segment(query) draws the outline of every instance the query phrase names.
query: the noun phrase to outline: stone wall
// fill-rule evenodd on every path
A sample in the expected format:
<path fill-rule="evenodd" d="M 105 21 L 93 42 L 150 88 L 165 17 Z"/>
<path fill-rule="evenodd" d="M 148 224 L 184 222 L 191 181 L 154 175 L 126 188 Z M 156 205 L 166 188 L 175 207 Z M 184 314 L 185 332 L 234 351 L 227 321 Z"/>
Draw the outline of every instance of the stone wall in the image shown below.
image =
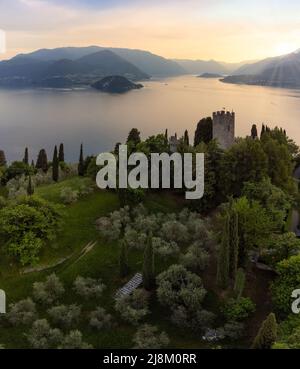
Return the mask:
<path fill-rule="evenodd" d="M 235 136 L 235 114 L 233 111 L 232 113 L 224 111 L 213 112 L 213 139 L 217 139 L 222 149 L 227 149 L 234 144 Z"/>

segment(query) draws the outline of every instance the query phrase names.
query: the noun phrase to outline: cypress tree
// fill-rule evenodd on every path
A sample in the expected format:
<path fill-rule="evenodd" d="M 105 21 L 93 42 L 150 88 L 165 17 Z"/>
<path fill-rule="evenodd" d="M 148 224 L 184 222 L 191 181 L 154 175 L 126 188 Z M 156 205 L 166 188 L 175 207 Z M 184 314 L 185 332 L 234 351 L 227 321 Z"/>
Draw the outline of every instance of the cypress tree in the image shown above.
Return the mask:
<path fill-rule="evenodd" d="M 127 140 L 127 143 L 132 142 L 134 145 L 135 146 L 141 142 L 140 133 L 138 130 L 139 129 L 133 128 L 129 133 Z"/>
<path fill-rule="evenodd" d="M 6 160 L 5 152 L 2 150 L 0 150 L 0 167 L 2 166 L 6 166 L 7 161 Z"/>
<path fill-rule="evenodd" d="M 33 159 L 31 162 L 31 167 L 34 168 L 35 168 L 35 164 Z"/>
<path fill-rule="evenodd" d="M 258 133 L 256 124 L 253 124 L 251 131 L 251 136 L 253 139 L 257 139 L 258 137 Z"/>
<path fill-rule="evenodd" d="M 29 165 L 29 158 L 28 149 L 26 146 L 25 151 L 23 161 L 26 165 Z"/>
<path fill-rule="evenodd" d="M 239 247 L 238 223 L 238 215 L 237 211 L 234 210 L 231 204 L 230 217 L 230 227 L 229 231 L 230 231 L 229 237 L 230 253 L 230 269 L 229 267 L 230 277 L 234 280 L 235 280 L 238 267 Z"/>
<path fill-rule="evenodd" d="M 120 276 L 123 278 L 127 276 L 129 272 L 128 255 L 128 249 L 126 241 L 123 240 L 121 243 L 121 248 L 119 262 L 120 272 Z"/>
<path fill-rule="evenodd" d="M 167 145 L 169 141 L 168 136 L 168 129 L 166 129 L 165 132 L 165 142 Z"/>
<path fill-rule="evenodd" d="M 217 275 L 217 282 L 218 286 L 225 289 L 228 287 L 229 283 L 229 260 L 230 256 L 229 249 L 230 245 L 229 244 L 229 230 L 230 226 L 229 221 L 229 214 L 227 213 L 224 218 L 224 228 L 223 230 L 221 243 L 218 256 Z"/>
<path fill-rule="evenodd" d="M 56 182 L 58 181 L 59 175 L 59 163 L 58 159 L 57 146 L 55 146 L 53 157 L 52 168 L 52 179 Z"/>
<path fill-rule="evenodd" d="M 154 286 L 155 277 L 154 264 L 154 256 L 152 242 L 152 235 L 150 234 L 147 239 L 147 243 L 144 254 L 143 267 L 143 285 L 146 290 L 150 291 Z"/>
<path fill-rule="evenodd" d="M 59 151 L 58 158 L 59 162 L 63 162 L 65 161 L 64 154 L 64 145 L 62 142 L 59 147 Z"/>
<path fill-rule="evenodd" d="M 27 188 L 27 193 L 30 197 L 31 196 L 34 194 L 34 187 L 32 183 L 32 179 L 30 174 L 29 176 Z"/>
<path fill-rule="evenodd" d="M 187 146 L 189 146 L 189 137 L 188 130 L 185 130 L 184 135 L 184 144 Z"/>
<path fill-rule="evenodd" d="M 81 144 L 80 153 L 78 168 L 78 175 L 80 176 L 84 176 L 84 165 L 83 148 L 83 144 Z"/>
<path fill-rule="evenodd" d="M 274 313 L 271 313 L 267 318 L 262 324 L 256 337 L 252 345 L 253 350 L 254 349 L 271 349 L 277 338 L 277 325 L 276 318 Z"/>
<path fill-rule="evenodd" d="M 261 137 L 265 134 L 266 130 L 265 126 L 263 123 L 262 126 L 260 138 L 263 138 Z"/>
<path fill-rule="evenodd" d="M 42 171 L 46 173 L 48 170 L 48 162 L 47 155 L 45 149 L 41 149 L 38 155 L 37 161 L 36 164 L 36 168 L 39 169 L 44 170 Z"/>

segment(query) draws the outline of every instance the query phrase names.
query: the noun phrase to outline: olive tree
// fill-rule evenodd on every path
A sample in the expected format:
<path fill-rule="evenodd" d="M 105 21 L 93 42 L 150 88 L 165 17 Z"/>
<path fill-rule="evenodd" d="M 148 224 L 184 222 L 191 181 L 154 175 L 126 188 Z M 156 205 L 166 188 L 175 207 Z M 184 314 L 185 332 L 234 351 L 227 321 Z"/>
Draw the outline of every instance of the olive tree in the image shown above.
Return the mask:
<path fill-rule="evenodd" d="M 157 295 L 160 303 L 172 309 L 175 309 L 180 306 L 184 306 L 190 311 L 196 311 L 201 309 L 202 303 L 206 294 L 206 291 L 203 286 L 201 278 L 195 274 L 189 271 L 183 265 L 172 265 L 169 269 L 161 273 L 157 278 Z"/>
<path fill-rule="evenodd" d="M 34 302 L 29 298 L 22 300 L 14 304 L 11 304 L 10 307 L 9 311 L 7 315 L 7 319 L 12 325 L 17 326 L 27 324 L 31 324 L 35 319 L 37 315 L 36 306 Z"/>
<path fill-rule="evenodd" d="M 85 278 L 78 276 L 74 282 L 74 286 L 73 288 L 76 294 L 86 299 L 95 298 L 100 298 L 106 286 L 103 284 L 101 279 Z"/>
<path fill-rule="evenodd" d="M 157 326 L 153 326 L 146 324 L 142 326 L 141 326 L 136 333 L 133 339 L 133 341 L 135 344 L 135 349 L 160 349 L 164 348 L 168 346 L 170 341 L 166 333 L 164 332 L 159 333 Z"/>
<path fill-rule="evenodd" d="M 51 275 L 47 277 L 45 282 L 35 282 L 33 285 L 33 294 L 34 300 L 42 304 L 47 305 L 53 305 L 54 302 L 58 301 L 60 297 L 64 294 L 65 290 L 63 286 L 63 285 L 59 279 L 55 274 L 51 274 Z"/>
<path fill-rule="evenodd" d="M 33 349 L 52 349 L 56 348 L 61 343 L 63 339 L 63 335 L 61 331 L 56 328 L 52 329 L 46 319 L 42 319 L 34 322 L 32 327 L 26 335 L 27 340 Z"/>
<path fill-rule="evenodd" d="M 120 315 L 124 320 L 136 326 L 149 312 L 148 305 L 148 294 L 143 290 L 139 289 L 134 291 L 131 295 L 124 296 L 117 299 L 115 305 L 115 309 Z"/>

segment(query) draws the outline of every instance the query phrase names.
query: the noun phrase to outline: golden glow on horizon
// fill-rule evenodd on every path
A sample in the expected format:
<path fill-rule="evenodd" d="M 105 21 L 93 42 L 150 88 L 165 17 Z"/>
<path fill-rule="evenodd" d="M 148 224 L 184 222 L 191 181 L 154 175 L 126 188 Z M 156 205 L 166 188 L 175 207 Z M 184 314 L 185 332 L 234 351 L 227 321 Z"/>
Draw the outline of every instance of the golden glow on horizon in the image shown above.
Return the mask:
<path fill-rule="evenodd" d="M 294 43 L 281 43 L 283 44 L 278 44 L 275 48 L 275 54 L 278 55 L 283 55 L 295 52 L 299 47 L 300 46 Z"/>

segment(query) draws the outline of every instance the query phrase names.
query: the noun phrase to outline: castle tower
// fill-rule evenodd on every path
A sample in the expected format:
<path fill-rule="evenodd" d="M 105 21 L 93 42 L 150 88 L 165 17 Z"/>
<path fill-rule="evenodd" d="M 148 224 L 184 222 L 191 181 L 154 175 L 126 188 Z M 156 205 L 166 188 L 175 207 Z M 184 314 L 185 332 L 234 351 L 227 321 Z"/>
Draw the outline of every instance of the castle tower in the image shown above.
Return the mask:
<path fill-rule="evenodd" d="M 234 144 L 235 136 L 235 112 L 230 113 L 229 111 L 221 110 L 223 111 L 213 112 L 213 139 L 216 139 L 219 143 L 222 149 L 227 149 Z"/>

